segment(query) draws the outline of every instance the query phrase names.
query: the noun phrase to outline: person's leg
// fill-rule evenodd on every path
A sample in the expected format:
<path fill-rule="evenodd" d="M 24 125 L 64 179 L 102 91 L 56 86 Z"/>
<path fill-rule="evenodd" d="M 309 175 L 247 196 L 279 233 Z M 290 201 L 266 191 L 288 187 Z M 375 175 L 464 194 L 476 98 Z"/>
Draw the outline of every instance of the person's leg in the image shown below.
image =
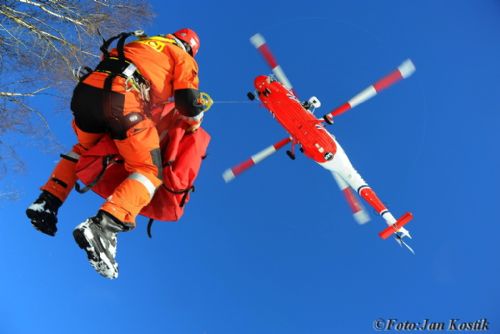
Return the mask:
<path fill-rule="evenodd" d="M 72 125 L 77 137 L 78 143 L 74 145 L 71 151 L 66 154 L 61 154 L 61 159 L 56 166 L 52 173 L 50 178 L 45 185 L 41 187 L 41 191 L 46 191 L 58 198 L 62 202 L 64 202 L 76 183 L 77 177 L 76 178 L 75 168 L 80 156 L 86 151 L 92 147 L 102 138 L 103 134 L 101 133 L 88 133 L 78 128 L 74 120 Z"/>
<path fill-rule="evenodd" d="M 75 228 L 73 235 L 79 247 L 85 250 L 90 263 L 98 273 L 105 277 L 112 279 L 118 277 L 118 264 L 116 260 L 117 233 L 127 231 L 135 227 L 135 218 L 142 208 L 150 202 L 156 190 L 161 184 L 161 159 L 158 134 L 152 121 L 144 116 L 142 103 L 133 92 L 124 93 L 106 92 L 104 113 L 106 120 L 107 127 L 125 163 L 125 168 L 130 174 L 128 178 L 123 181 L 107 199 L 95 216 L 88 219 Z"/>
<path fill-rule="evenodd" d="M 115 190 L 113 193 L 102 206 L 101 209 L 115 217 L 133 229 L 135 225 L 135 219 L 144 206 L 146 206 L 152 199 L 156 190 L 162 183 L 161 175 L 162 171 L 161 163 L 161 155 L 159 147 L 159 137 L 152 121 L 148 119 L 144 119 L 127 131 L 127 138 L 120 140 L 115 140 L 116 145 L 125 162 L 125 168 L 130 174 Z"/>
<path fill-rule="evenodd" d="M 110 279 L 114 279 L 118 277 L 118 264 L 115 259 L 117 250 L 117 238 L 116 233 L 126 231 L 128 229 L 119 221 L 108 215 L 103 211 L 99 211 L 96 216 L 89 218 L 75 228 L 73 232 L 73 236 L 79 247 L 87 252 L 87 258 L 94 269 L 101 275 Z"/>
<path fill-rule="evenodd" d="M 87 150 L 96 144 L 103 134 L 87 133 L 78 128 L 73 120 L 73 128 L 76 134 L 78 140 L 78 144 L 74 145 L 71 151 L 65 154 L 61 154 L 61 158 L 52 172 L 48 181 L 41 188 L 42 192 L 36 201 L 27 208 L 26 214 L 35 228 L 41 232 L 51 236 L 55 236 L 57 229 L 57 214 L 60 207 L 64 202 L 75 185 L 76 179 L 75 168 L 80 156 Z"/>

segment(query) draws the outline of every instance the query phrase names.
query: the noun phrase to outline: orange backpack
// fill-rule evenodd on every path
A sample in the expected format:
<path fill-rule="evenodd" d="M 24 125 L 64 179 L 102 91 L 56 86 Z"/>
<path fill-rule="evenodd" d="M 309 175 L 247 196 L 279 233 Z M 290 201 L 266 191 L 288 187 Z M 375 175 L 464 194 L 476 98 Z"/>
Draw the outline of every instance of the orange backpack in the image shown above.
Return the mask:
<path fill-rule="evenodd" d="M 152 220 L 171 221 L 177 221 L 183 214 L 185 205 L 189 200 L 190 192 L 194 191 L 194 182 L 198 174 L 202 161 L 205 157 L 207 148 L 210 141 L 210 135 L 201 127 L 193 133 L 186 132 L 184 127 L 180 125 L 175 116 L 173 103 L 169 103 L 162 108 L 152 111 L 152 117 L 155 122 L 160 138 L 160 148 L 162 153 L 163 171 L 163 184 L 159 187 L 150 203 L 139 213 L 151 219 L 148 228 L 149 236 Z M 77 183 L 75 187 L 78 192 L 82 193 L 91 189 L 103 198 L 109 197 L 117 186 L 129 175 L 123 165 L 123 159 L 119 154 L 114 141 L 106 134 L 97 144 L 82 155 L 77 163 L 76 170 L 77 178 L 87 186 L 82 188 Z"/>

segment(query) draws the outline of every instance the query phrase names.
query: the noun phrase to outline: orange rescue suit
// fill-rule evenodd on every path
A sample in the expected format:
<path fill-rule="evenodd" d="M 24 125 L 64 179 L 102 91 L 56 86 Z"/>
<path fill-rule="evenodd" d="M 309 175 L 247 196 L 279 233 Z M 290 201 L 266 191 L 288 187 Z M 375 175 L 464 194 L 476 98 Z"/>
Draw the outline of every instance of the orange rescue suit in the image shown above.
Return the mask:
<path fill-rule="evenodd" d="M 162 184 L 162 167 L 159 136 L 154 123 L 149 116 L 149 107 L 163 105 L 178 92 L 187 91 L 197 93 L 199 83 L 197 62 L 177 44 L 170 34 L 165 37 L 156 36 L 137 40 L 124 45 L 123 51 L 126 60 L 136 66 L 138 73 L 149 83 L 149 102 L 122 76 L 114 76 L 109 90 L 105 89 L 106 79 L 111 75 L 105 68 L 91 73 L 78 84 L 73 93 L 71 107 L 74 117 L 73 126 L 78 142 L 68 154 L 63 155 L 48 181 L 41 189 L 49 192 L 64 202 L 76 182 L 75 167 L 81 155 L 95 145 L 106 133 L 110 135 L 124 161 L 124 168 L 130 175 L 119 184 L 100 208 L 133 228 L 137 214 L 152 200 L 157 188 Z M 114 48 L 110 53 L 111 58 L 118 56 L 119 52 Z"/>

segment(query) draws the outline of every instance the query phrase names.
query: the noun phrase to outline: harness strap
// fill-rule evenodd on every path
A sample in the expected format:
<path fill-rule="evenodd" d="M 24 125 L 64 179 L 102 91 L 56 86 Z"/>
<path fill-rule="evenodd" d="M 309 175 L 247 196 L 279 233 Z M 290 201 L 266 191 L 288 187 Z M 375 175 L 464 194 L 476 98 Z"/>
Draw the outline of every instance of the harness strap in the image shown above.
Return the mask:
<path fill-rule="evenodd" d="M 162 185 L 167 191 L 172 193 L 175 194 L 184 194 L 179 205 L 182 208 L 185 204 L 188 194 L 195 191 L 195 189 L 194 185 L 186 189 L 178 190 L 174 190 L 170 189 L 163 184 Z M 152 231 L 151 233 L 153 222 L 154 224 L 154 219 L 150 218 L 148 222 L 147 229 L 147 233 L 149 238 L 152 238 Z"/>
<path fill-rule="evenodd" d="M 108 49 L 112 42 L 121 37 L 123 33 L 120 34 L 115 36 L 114 36 L 104 41 L 100 48 L 100 49 L 103 54 L 105 58 L 109 57 L 109 53 Z"/>
<path fill-rule="evenodd" d="M 104 41 L 100 48 L 100 49 L 103 54 L 105 58 L 109 57 L 109 53 L 108 49 L 111 44 L 116 40 L 118 40 L 117 47 L 119 55 L 121 59 L 124 59 L 124 56 L 123 47 L 126 39 L 131 36 L 136 36 L 141 37 L 145 36 L 144 31 L 138 30 L 139 31 L 127 32 L 123 32 L 108 39 Z"/>
<path fill-rule="evenodd" d="M 79 159 L 71 154 L 72 153 L 74 152 L 70 152 L 69 154 L 60 154 L 60 157 L 66 160 L 70 161 L 74 163 L 76 163 L 80 160 Z"/>
<path fill-rule="evenodd" d="M 98 64 L 94 71 L 99 72 L 105 73 L 110 75 L 119 76 L 125 79 L 130 80 L 131 78 L 139 84 L 148 85 L 148 83 L 144 77 L 140 73 L 134 64 L 127 59 L 123 60 L 123 61 L 116 57 L 108 57 L 102 61 Z"/>
<path fill-rule="evenodd" d="M 124 48 L 125 41 L 131 34 L 129 33 L 125 35 L 124 35 L 119 39 L 117 43 L 117 47 L 118 55 L 120 60 L 125 61 Z"/>
<path fill-rule="evenodd" d="M 188 188 L 180 190 L 174 190 L 170 189 L 164 184 L 162 184 L 162 188 L 163 187 L 169 192 L 175 194 L 184 194 L 179 205 L 181 208 L 185 205 L 186 199 L 190 192 L 194 192 L 195 190 L 194 184 Z"/>
<path fill-rule="evenodd" d="M 147 233 L 149 238 L 153 238 L 152 237 L 151 229 L 154 221 L 154 219 L 150 218 L 148 222 L 147 229 Z"/>
<path fill-rule="evenodd" d="M 128 37 L 133 36 L 145 36 L 144 31 L 135 31 L 133 32 L 123 32 L 104 41 L 100 48 L 103 54 L 104 58 L 103 62 L 110 58 L 111 58 L 108 49 L 112 42 L 118 40 L 117 44 L 117 48 L 118 56 L 117 60 L 123 64 L 121 65 L 128 64 L 123 68 L 125 69 L 133 63 L 127 61 L 124 54 L 124 49 L 125 41 Z M 111 91 L 113 79 L 122 72 L 111 72 L 109 76 L 105 79 L 104 86 L 105 91 Z"/>

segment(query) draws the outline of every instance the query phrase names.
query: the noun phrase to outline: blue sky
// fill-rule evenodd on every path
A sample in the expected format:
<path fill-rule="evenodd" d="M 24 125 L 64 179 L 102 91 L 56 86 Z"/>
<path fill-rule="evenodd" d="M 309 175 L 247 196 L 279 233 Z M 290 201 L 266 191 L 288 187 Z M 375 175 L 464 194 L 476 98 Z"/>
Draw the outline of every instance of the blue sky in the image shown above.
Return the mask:
<path fill-rule="evenodd" d="M 414 76 L 337 119 L 331 130 L 347 152 L 357 169 L 397 216 L 411 210 L 416 218 L 408 226 L 417 255 L 413 257 L 391 240 L 381 241 L 376 234 L 385 226 L 373 213 L 371 224 L 358 227 L 329 173 L 302 156 L 291 162 L 284 153 L 276 155 L 228 185 L 223 183 L 221 172 L 287 135 L 257 103 L 215 104 L 206 116 L 205 127 L 214 137 L 185 215 L 179 223 L 155 223 L 153 240 L 147 240 L 144 217 L 134 232 L 120 235 L 118 251 L 120 278 L 111 282 L 95 274 L 71 236 L 74 226 L 95 213 L 102 200 L 91 194 L 73 194 L 60 212 L 58 234 L 54 239 L 36 232 L 24 217 L 24 210 L 36 196 L 59 155 L 43 153 L 20 137 L 10 138 L 26 162 L 26 171 L 1 182 L 20 191 L 20 200 L 0 203 L 3 226 L 0 241 L 3 247 L 3 273 L 0 277 L 0 334 L 60 333 L 291 334 L 371 333 L 377 318 L 419 322 L 426 318 L 440 323 L 456 317 L 468 322 L 487 317 L 492 334 L 500 331 L 498 306 L 500 270 L 498 236 L 499 141 L 500 5 L 497 1 L 433 0 L 409 1 L 254 1 L 244 4 L 231 1 L 191 1 L 188 5 L 152 1 L 158 17 L 148 30 L 150 34 L 171 32 L 186 25 L 197 30 L 202 41 L 199 57 L 201 87 L 217 101 L 244 101 L 256 75 L 270 72 L 248 40 L 256 31 L 263 34 L 302 98 L 315 95 L 324 103 L 319 115 L 337 106 L 410 57 L 418 68 Z M 53 114 L 53 101 L 42 99 L 35 101 L 46 116 L 58 140 L 69 150 L 74 140 L 70 125 L 71 113 Z"/>

